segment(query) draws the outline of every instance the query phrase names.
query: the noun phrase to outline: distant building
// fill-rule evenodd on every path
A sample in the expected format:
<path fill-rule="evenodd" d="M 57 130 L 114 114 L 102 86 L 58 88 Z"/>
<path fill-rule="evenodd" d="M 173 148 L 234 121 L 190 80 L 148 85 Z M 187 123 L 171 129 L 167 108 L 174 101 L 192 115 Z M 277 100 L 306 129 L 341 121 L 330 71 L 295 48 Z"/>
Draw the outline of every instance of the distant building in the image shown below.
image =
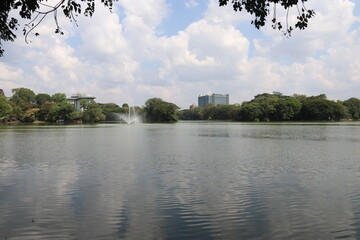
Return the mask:
<path fill-rule="evenodd" d="M 224 105 L 228 105 L 229 103 L 229 94 L 213 94 L 209 95 L 199 95 L 198 100 L 198 106 L 200 107 L 204 107 L 208 105 L 208 104 L 217 105 L 221 104 Z"/>
<path fill-rule="evenodd" d="M 198 107 L 194 104 L 193 104 L 191 105 L 190 105 L 189 109 L 194 109 Z"/>
<path fill-rule="evenodd" d="M 73 94 L 70 98 L 66 99 L 75 106 L 76 110 L 81 111 L 83 111 L 83 107 L 82 109 L 80 102 L 83 100 L 85 100 L 87 103 L 94 100 L 96 98 L 91 96 L 86 96 L 85 94 L 77 93 L 75 94 Z"/>

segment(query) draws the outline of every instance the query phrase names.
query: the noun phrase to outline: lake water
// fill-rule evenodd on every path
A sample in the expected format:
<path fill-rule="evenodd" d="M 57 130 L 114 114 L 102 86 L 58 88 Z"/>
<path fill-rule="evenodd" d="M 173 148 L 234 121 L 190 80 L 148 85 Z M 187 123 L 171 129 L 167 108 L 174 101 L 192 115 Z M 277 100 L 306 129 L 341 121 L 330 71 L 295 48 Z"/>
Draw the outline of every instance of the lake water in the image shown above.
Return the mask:
<path fill-rule="evenodd" d="M 0 240 L 9 239 L 194 239 L 360 239 L 360 123 L 302 124 L 253 124 L 222 122 L 180 122 L 176 124 L 141 124 L 135 125 L 111 124 L 55 126 L 0 126 Z"/>

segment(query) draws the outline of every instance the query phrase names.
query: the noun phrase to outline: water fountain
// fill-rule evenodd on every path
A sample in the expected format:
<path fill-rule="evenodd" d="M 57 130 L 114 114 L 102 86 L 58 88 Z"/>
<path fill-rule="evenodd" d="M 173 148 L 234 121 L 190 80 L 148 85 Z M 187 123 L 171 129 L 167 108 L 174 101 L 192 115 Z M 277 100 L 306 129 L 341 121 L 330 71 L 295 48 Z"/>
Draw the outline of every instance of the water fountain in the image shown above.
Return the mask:
<path fill-rule="evenodd" d="M 124 113 L 118 114 L 119 118 L 123 121 L 128 124 L 133 124 L 141 122 L 140 116 L 136 113 L 135 106 L 129 106 L 129 108 L 128 113 Z"/>

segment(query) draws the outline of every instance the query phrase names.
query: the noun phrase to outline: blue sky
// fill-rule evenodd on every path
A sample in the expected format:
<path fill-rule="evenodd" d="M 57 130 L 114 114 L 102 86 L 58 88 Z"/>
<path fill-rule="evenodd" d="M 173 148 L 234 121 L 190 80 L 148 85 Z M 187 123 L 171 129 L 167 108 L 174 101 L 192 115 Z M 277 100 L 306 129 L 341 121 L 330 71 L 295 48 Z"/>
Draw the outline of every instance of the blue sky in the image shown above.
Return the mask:
<path fill-rule="evenodd" d="M 196 103 L 198 94 L 217 93 L 230 93 L 230 103 L 241 103 L 260 93 L 278 91 L 289 95 L 294 93 L 310 95 L 325 93 L 329 99 L 342 100 L 352 97 L 360 97 L 360 3 L 353 0 L 309 0 L 306 7 L 315 9 L 317 15 L 309 23 L 309 28 L 304 31 L 294 30 L 292 37 L 288 38 L 267 26 L 260 30 L 255 29 L 250 23 L 251 19 L 247 13 L 235 13 L 230 6 L 219 8 L 217 0 L 140 0 L 136 1 L 118 0 L 112 14 L 98 3 L 93 18 L 78 17 L 78 27 L 61 16 L 59 22 L 66 35 L 54 35 L 54 19 L 50 16 L 38 27 L 39 37 L 30 36 L 31 43 L 26 45 L 20 31 L 16 42 L 4 44 L 6 57 L 0 58 L 0 87 L 10 96 L 12 88 L 25 87 L 32 89 L 36 93 L 51 93 L 62 92 L 68 95 L 79 92 L 95 96 L 98 102 L 113 102 L 117 103 L 132 102 L 137 105 L 143 105 L 146 100 L 152 97 L 158 97 L 176 104 L 183 108 Z M 279 10 L 278 16 L 285 15 Z"/>

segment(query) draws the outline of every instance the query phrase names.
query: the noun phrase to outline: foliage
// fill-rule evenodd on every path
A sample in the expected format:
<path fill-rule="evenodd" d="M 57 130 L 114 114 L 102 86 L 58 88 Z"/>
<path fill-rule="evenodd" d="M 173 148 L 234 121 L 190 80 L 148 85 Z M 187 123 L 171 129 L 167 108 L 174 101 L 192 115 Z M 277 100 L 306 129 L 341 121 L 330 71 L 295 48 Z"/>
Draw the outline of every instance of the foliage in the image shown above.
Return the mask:
<path fill-rule="evenodd" d="M 103 113 L 106 116 L 105 121 L 117 121 L 118 119 L 118 114 L 121 113 L 127 113 L 128 111 L 128 105 L 126 104 L 121 105 L 124 107 L 121 107 L 114 103 L 107 103 L 103 104 L 99 103 L 99 107 L 100 107 Z"/>
<path fill-rule="evenodd" d="M 25 113 L 22 120 L 24 122 L 32 122 L 36 120 L 36 117 L 37 113 L 41 110 L 38 108 L 31 108 L 33 109 L 28 109 Z"/>
<path fill-rule="evenodd" d="M 75 0 L 57 0 L 54 5 L 50 5 L 46 0 L 0 0 L 0 57 L 3 55 L 4 49 L 2 49 L 2 41 L 14 41 L 17 35 L 13 32 L 18 28 L 18 17 L 25 19 L 32 19 L 23 27 L 23 33 L 25 36 L 25 41 L 28 42 L 28 36 L 49 14 L 53 14 L 55 25 L 55 33 L 62 34 L 63 33 L 58 23 L 57 15 L 60 10 L 71 21 L 76 22 L 75 17 L 81 14 L 91 17 L 95 10 L 95 0 L 81 0 L 81 2 L 87 3 L 84 5 Z M 114 0 L 101 0 L 101 2 L 111 10 Z M 9 14 L 13 10 L 17 10 L 18 16 L 15 14 Z M 35 33 L 36 37 L 40 33 Z M 42 3 L 46 1 L 46 4 Z"/>
<path fill-rule="evenodd" d="M 66 94 L 62 93 L 56 93 L 51 96 L 51 101 L 55 103 L 66 102 Z"/>
<path fill-rule="evenodd" d="M 299 113 L 301 109 L 302 105 L 300 101 L 300 100 L 294 98 L 288 97 L 284 98 L 282 98 L 277 101 L 275 105 L 275 109 L 276 109 L 274 116 L 274 120 L 280 121 L 284 120 L 288 120 L 295 119 L 295 118 Z"/>
<path fill-rule="evenodd" d="M 148 122 L 174 122 L 178 121 L 178 117 L 176 114 L 179 108 L 178 106 L 172 103 L 166 102 L 159 98 L 152 98 L 148 100 L 147 100 L 144 107 L 145 117 Z"/>
<path fill-rule="evenodd" d="M 10 119 L 11 117 L 13 120 L 17 119 L 19 120 L 23 118 L 24 113 L 20 107 L 18 106 L 13 102 L 9 101 L 9 103 L 11 106 L 13 110 L 12 111 Z"/>
<path fill-rule="evenodd" d="M 41 105 L 40 110 L 38 114 L 38 116 L 39 120 L 46 121 L 50 119 L 51 117 L 50 118 L 50 113 L 52 109 L 52 108 L 57 104 L 47 101 L 45 102 Z"/>
<path fill-rule="evenodd" d="M 241 107 L 241 108 L 239 112 L 239 119 L 243 121 L 259 121 L 259 119 L 261 119 L 263 115 L 263 112 L 260 104 L 256 102 L 244 102 Z"/>
<path fill-rule="evenodd" d="M 339 120 L 345 117 L 346 117 L 346 111 L 343 105 L 340 104 L 333 101 L 322 98 L 310 98 L 309 100 L 305 101 L 301 110 L 301 119 L 308 120 Z"/>
<path fill-rule="evenodd" d="M 175 122 L 179 119 L 184 120 L 227 120 L 250 121 L 288 121 L 292 120 L 331 121 L 335 121 L 347 118 L 351 118 L 356 120 L 360 119 L 360 99 L 356 98 L 350 98 L 344 101 L 329 101 L 324 93 L 316 96 L 309 96 L 297 94 L 290 96 L 286 96 L 279 92 L 257 94 L 251 101 L 243 102 L 241 106 L 229 105 L 209 105 L 203 108 L 200 107 L 178 111 L 179 107 L 172 103 L 166 102 L 159 98 L 152 98 L 146 101 L 145 108 L 135 107 L 136 114 L 145 116 L 145 120 L 149 122 Z M 114 114 L 119 113 L 127 113 L 128 109 L 124 103 L 122 108 L 113 103 L 99 104 L 94 101 L 88 101 L 84 100 L 80 103 L 84 111 L 76 111 L 75 106 L 67 101 L 65 93 L 57 93 L 50 97 L 47 93 L 35 94 L 32 90 L 25 88 L 17 88 L 12 90 L 14 95 L 9 100 L 4 96 L 0 96 L 0 120 L 4 120 L 8 121 L 19 120 L 25 122 L 31 122 L 38 120 L 54 122 L 60 120 L 66 121 L 77 120 L 82 120 L 85 122 L 96 122 L 104 120 L 119 120 Z"/>
<path fill-rule="evenodd" d="M 25 111 L 32 108 L 35 103 L 35 94 L 32 90 L 25 88 L 14 88 L 16 89 L 12 89 L 13 96 L 11 97 L 10 101 L 14 103 L 16 105 L 20 107 L 22 111 Z"/>
<path fill-rule="evenodd" d="M 295 0 L 291 1 L 287 0 L 231 0 L 234 11 L 246 11 L 251 14 L 255 18 L 250 22 L 258 29 L 266 24 L 267 20 L 271 17 L 272 26 L 274 29 L 283 30 L 284 26 L 283 20 L 285 23 L 285 28 L 284 35 L 290 35 L 294 28 L 299 28 L 297 29 L 303 30 L 308 26 L 308 22 L 315 14 L 314 10 L 306 8 L 305 4 L 308 0 Z M 296 8 L 298 14 L 296 22 L 294 26 L 291 26 L 288 24 L 289 20 L 289 12 L 292 7 Z M 286 15 L 285 19 L 281 20 L 277 17 L 277 7 L 282 8 L 286 11 Z M 219 5 L 223 6 L 228 4 L 229 0 L 219 0 Z"/>
<path fill-rule="evenodd" d="M 0 120 L 5 119 L 11 118 L 10 117 L 13 111 L 13 109 L 11 105 L 11 104 L 8 103 L 5 96 L 0 96 Z"/>
<path fill-rule="evenodd" d="M 185 109 L 177 112 L 178 118 L 181 120 L 203 120 L 203 112 L 202 108 L 198 107 L 190 109 Z"/>
<path fill-rule="evenodd" d="M 51 96 L 48 94 L 44 93 L 40 93 L 36 95 L 35 98 L 35 102 L 38 107 L 39 107 L 45 103 L 46 102 L 50 102 L 51 100 Z"/>
<path fill-rule="evenodd" d="M 178 114 L 179 119 L 184 120 L 236 120 L 239 113 L 240 107 L 233 105 L 212 105 L 210 104 L 203 108 L 198 107 L 191 109 L 187 109 L 179 111 Z"/>
<path fill-rule="evenodd" d="M 66 102 L 58 102 L 60 103 L 56 103 L 56 105 L 51 108 L 49 112 L 46 116 L 45 120 L 54 122 L 58 120 L 68 121 L 71 120 L 76 119 L 77 116 L 75 112 L 75 107 L 73 104 Z"/>
<path fill-rule="evenodd" d="M 354 118 L 357 116 L 356 111 L 360 112 L 360 100 L 356 99 L 346 100 L 343 104 L 332 101 L 326 99 L 326 95 L 322 94 L 308 97 L 304 95 L 295 94 L 291 96 L 286 96 L 279 92 L 273 92 L 272 94 L 268 93 L 257 94 L 251 101 L 244 102 L 240 107 L 229 105 L 209 105 L 204 108 L 199 108 L 183 110 L 179 112 L 179 118 L 183 120 L 229 120 L 252 121 L 278 121 L 301 120 L 339 120 L 347 117 L 348 106 L 353 106 L 353 110 L 349 110 Z"/>
<path fill-rule="evenodd" d="M 350 118 L 357 120 L 360 119 L 360 99 L 356 98 L 351 98 L 343 102 L 343 105 L 347 108 L 350 115 Z"/>
<path fill-rule="evenodd" d="M 101 109 L 98 104 L 94 101 L 91 101 L 87 102 L 82 100 L 81 102 L 82 108 L 83 106 L 84 111 L 82 114 L 82 118 L 84 122 L 98 122 L 104 120 L 105 120 L 106 116 L 103 114 Z"/>

